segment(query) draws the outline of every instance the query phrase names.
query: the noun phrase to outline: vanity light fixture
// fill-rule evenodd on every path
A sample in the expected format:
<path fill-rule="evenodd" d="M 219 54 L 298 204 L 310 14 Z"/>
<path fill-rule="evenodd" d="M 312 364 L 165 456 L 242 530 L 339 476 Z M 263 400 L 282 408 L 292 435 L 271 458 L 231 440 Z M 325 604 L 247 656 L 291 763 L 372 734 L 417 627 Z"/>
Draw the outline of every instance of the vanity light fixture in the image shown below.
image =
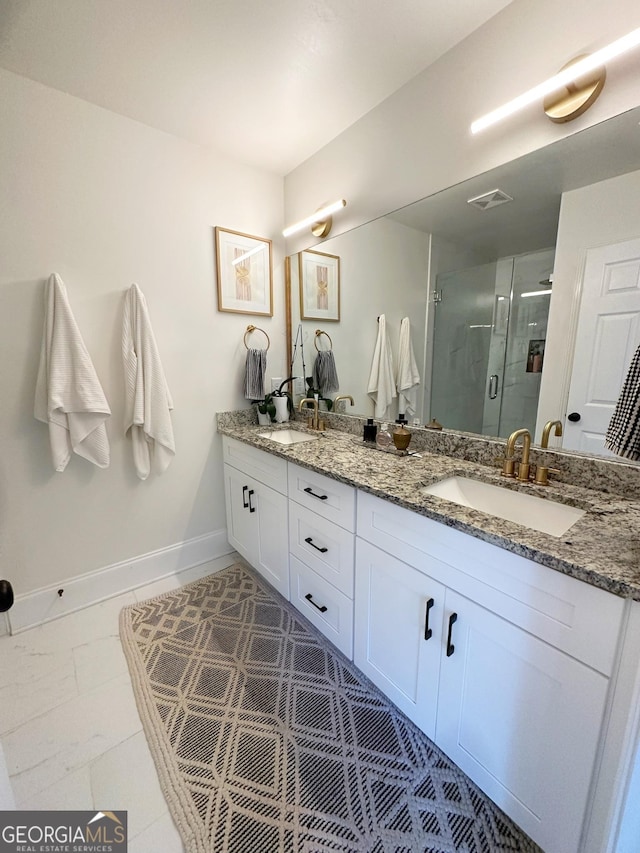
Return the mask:
<path fill-rule="evenodd" d="M 316 212 L 295 224 L 284 229 L 282 233 L 285 238 L 310 226 L 313 234 L 318 237 L 325 237 L 329 234 L 332 224 L 332 219 L 331 215 L 346 206 L 346 200 L 340 199 L 317 210 Z"/>
<path fill-rule="evenodd" d="M 504 105 L 473 122 L 470 129 L 473 134 L 477 133 L 520 110 L 538 100 L 545 98 L 545 112 L 551 120 L 558 122 L 569 121 L 581 114 L 596 100 L 604 84 L 605 74 L 604 63 L 640 45 L 640 28 L 638 28 L 592 54 L 580 57 L 566 65 L 555 75 Z"/>
<path fill-rule="evenodd" d="M 533 291 L 521 293 L 520 296 L 522 298 L 538 296 L 547 295 L 551 295 L 552 290 L 539 290 L 537 291 Z"/>

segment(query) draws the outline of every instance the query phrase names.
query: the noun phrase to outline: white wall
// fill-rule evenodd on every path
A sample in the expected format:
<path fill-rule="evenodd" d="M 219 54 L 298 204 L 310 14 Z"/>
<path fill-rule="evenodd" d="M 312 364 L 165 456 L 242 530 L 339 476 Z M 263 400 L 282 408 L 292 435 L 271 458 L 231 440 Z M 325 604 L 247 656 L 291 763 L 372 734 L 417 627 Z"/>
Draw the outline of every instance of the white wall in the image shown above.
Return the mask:
<path fill-rule="evenodd" d="M 508 7 L 288 175 L 285 182 L 285 209 L 287 222 L 297 220 L 333 198 L 346 197 L 349 206 L 334 218 L 334 232 L 345 230 L 417 200 L 599 122 L 638 104 L 638 80 L 640 76 L 640 50 L 610 63 L 604 93 L 585 115 L 567 124 L 556 125 L 545 118 L 538 104 L 473 138 L 469 132 L 470 122 L 550 76 L 574 56 L 600 47 L 639 25 L 637 0 L 583 0 L 578 5 L 557 0 L 514 0 Z M 294 252 L 312 243 L 304 233 L 286 245 Z"/>
<path fill-rule="evenodd" d="M 587 249 L 619 242 L 640 236 L 640 170 L 563 194 L 560 213 L 554 269 L 554 282 L 550 306 L 545 354 L 545 369 L 542 375 L 536 432 L 538 436 L 545 422 L 564 418 L 568 399 L 569 383 L 579 308 L 580 290 Z"/>
<path fill-rule="evenodd" d="M 10 578 L 18 595 L 226 527 L 220 441 L 215 434 L 215 412 L 244 406 L 241 384 L 245 353 L 242 338 L 248 321 L 264 327 L 272 339 L 267 372 L 282 375 L 285 360 L 282 246 L 274 243 L 274 319 L 217 312 L 213 228 L 217 225 L 277 240 L 283 222 L 283 179 L 251 168 L 7 72 L 0 72 L 0 199 L 0 400 L 0 576 Z M 44 281 L 55 270 L 66 284 L 71 305 L 113 411 L 108 425 L 112 457 L 110 469 L 100 470 L 75 455 L 64 473 L 53 473 L 46 426 L 33 419 L 33 400 L 42 328 Z M 178 454 L 166 474 L 140 482 L 132 469 L 130 444 L 123 436 L 123 393 L 120 335 L 123 294 L 134 280 L 144 291 L 175 407 L 173 421 Z"/>

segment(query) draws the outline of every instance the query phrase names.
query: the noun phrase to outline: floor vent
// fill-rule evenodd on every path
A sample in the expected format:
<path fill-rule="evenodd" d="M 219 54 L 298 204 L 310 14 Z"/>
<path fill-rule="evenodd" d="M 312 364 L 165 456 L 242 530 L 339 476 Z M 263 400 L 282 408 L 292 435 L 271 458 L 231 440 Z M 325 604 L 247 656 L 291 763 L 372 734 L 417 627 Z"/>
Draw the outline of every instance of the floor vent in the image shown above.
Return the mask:
<path fill-rule="evenodd" d="M 480 210 L 485 210 L 509 202 L 514 201 L 512 197 L 508 195 L 500 189 L 496 189 L 467 200 L 467 203 L 475 207 Z"/>

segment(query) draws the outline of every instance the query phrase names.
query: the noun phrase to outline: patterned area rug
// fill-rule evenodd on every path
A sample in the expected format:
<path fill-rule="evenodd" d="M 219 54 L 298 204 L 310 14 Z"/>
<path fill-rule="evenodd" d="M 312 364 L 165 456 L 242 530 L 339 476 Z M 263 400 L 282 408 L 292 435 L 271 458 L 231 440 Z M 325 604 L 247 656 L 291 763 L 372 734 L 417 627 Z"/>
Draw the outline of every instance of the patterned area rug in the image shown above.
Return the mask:
<path fill-rule="evenodd" d="M 383 853 L 427 853 L 519 851 L 533 852 L 539 850 L 408 720 L 286 602 L 240 562 L 203 580 L 121 611 L 120 631 L 142 721 L 169 807 L 189 853 L 318 853 L 324 851 Z"/>

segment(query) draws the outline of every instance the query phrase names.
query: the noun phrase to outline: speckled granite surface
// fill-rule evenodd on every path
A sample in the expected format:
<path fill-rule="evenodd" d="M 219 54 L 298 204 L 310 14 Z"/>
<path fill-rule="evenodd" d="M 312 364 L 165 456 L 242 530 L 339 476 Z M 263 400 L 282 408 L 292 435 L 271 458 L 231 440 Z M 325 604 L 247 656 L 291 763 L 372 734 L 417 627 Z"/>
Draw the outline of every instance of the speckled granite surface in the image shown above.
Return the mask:
<path fill-rule="evenodd" d="M 257 436 L 266 429 L 255 424 L 255 412 L 250 409 L 217 415 L 219 432 L 341 481 L 507 550 L 621 596 L 640 600 L 640 495 L 624 481 L 640 479 L 640 471 L 613 463 L 608 466 L 617 470 L 607 475 L 607 463 L 600 460 L 584 460 L 594 463 L 599 477 L 609 491 L 597 490 L 579 485 L 581 472 L 565 462 L 562 479 L 547 487 L 523 485 L 501 478 L 495 459 L 503 451 L 504 442 L 473 440 L 476 444 L 489 446 L 480 449 L 474 460 L 427 449 L 444 444 L 465 445 L 465 455 L 472 455 L 463 434 L 429 436 L 424 430 L 414 435 L 410 449 L 419 450 L 421 456 L 398 457 L 379 451 L 360 442 L 351 423 L 354 419 L 337 416 L 332 420 L 332 427 L 314 441 L 288 446 Z M 586 509 L 586 515 L 576 522 L 564 536 L 558 538 L 422 493 L 420 489 L 451 475 L 462 475 Z M 568 458 L 570 454 L 550 453 L 554 467 L 559 457 Z M 297 421 L 294 428 L 306 431 L 305 423 Z M 593 466 L 588 466 L 587 482 L 591 482 Z M 578 469 L 585 458 L 577 456 Z M 273 424 L 274 429 L 290 426 Z M 347 425 L 347 430 L 334 428 Z"/>

